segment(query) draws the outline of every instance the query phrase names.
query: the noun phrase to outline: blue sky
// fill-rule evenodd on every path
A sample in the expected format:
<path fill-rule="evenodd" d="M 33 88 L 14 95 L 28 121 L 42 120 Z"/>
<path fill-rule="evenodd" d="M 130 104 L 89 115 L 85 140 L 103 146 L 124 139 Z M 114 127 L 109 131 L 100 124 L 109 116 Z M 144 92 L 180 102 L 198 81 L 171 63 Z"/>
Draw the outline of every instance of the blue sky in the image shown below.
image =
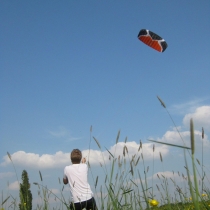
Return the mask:
<path fill-rule="evenodd" d="M 92 135 L 98 139 L 103 149 L 114 147 L 117 131 L 121 131 L 120 141 L 123 142 L 127 135 L 129 143 L 134 142 L 138 145 L 140 138 L 147 148 L 151 146 L 147 139 L 162 140 L 173 143 L 182 143 L 173 130 L 174 125 L 157 99 L 157 94 L 161 97 L 180 130 L 186 135 L 186 141 L 189 141 L 189 119 L 193 117 L 199 146 L 202 126 L 205 130 L 205 161 L 210 158 L 207 151 L 210 147 L 208 136 L 210 120 L 210 100 L 209 89 L 210 63 L 209 54 L 210 44 L 209 40 L 210 28 L 210 1 L 201 1 L 97 1 L 2 1 L 0 9 L 0 68 L 0 86 L 1 102 L 0 135 L 1 141 L 0 154 L 1 158 L 0 167 L 0 181 L 2 189 L 6 189 L 7 180 L 13 184 L 16 180 L 13 169 L 6 156 L 7 151 L 11 154 L 19 175 L 23 169 L 27 169 L 31 182 L 39 180 L 39 169 L 48 177 L 46 182 L 54 188 L 59 188 L 54 183 L 58 176 L 62 177 L 63 168 L 68 162 L 68 156 L 73 148 L 79 148 L 83 151 L 88 150 L 90 139 L 90 125 L 94 126 Z M 140 42 L 137 38 L 140 29 L 148 29 L 158 34 L 167 41 L 168 47 L 164 53 L 159 53 Z M 168 161 L 164 170 L 171 170 L 172 164 L 177 170 L 184 165 L 180 162 L 174 164 Z M 165 155 L 170 161 L 169 156 L 175 152 L 171 162 L 175 161 L 175 157 L 177 150 L 167 147 Z M 98 151 L 97 145 L 91 139 L 91 150 Z M 49 155 L 56 162 L 47 163 Z M 41 157 L 46 164 L 38 164 Z M 199 147 L 197 153 L 199 158 L 200 152 Z M 95 170 L 100 174 L 100 168 Z M 55 156 L 58 151 L 61 155 Z M 163 148 L 159 145 L 160 152 Z"/>

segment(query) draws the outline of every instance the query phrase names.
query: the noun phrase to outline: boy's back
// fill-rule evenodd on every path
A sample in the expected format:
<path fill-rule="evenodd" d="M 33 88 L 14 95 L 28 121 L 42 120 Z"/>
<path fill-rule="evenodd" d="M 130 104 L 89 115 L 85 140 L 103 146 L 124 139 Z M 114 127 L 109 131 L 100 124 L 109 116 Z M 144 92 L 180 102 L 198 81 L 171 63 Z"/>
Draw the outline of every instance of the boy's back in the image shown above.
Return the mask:
<path fill-rule="evenodd" d="M 82 160 L 82 154 L 80 150 L 78 149 L 74 149 L 71 153 L 70 158 L 71 156 L 72 165 L 66 166 L 64 169 L 64 173 L 63 182 L 64 184 L 68 184 L 68 182 L 70 186 L 70 190 L 72 194 L 72 201 L 70 205 L 70 209 L 73 210 L 81 210 L 85 208 L 87 209 L 85 210 L 97 210 L 97 208 L 95 200 L 89 184 L 88 181 L 88 168 L 86 164 L 86 160 L 84 157 Z"/>
<path fill-rule="evenodd" d="M 80 164 L 76 164 L 70 165 L 65 167 L 64 172 L 64 173 L 68 179 L 70 187 L 71 192 L 72 194 L 72 198 L 74 202 L 80 202 L 85 201 L 91 198 L 92 198 L 93 194 L 91 190 L 90 186 L 88 183 L 87 177 L 88 169 L 87 165 L 82 163 Z"/>

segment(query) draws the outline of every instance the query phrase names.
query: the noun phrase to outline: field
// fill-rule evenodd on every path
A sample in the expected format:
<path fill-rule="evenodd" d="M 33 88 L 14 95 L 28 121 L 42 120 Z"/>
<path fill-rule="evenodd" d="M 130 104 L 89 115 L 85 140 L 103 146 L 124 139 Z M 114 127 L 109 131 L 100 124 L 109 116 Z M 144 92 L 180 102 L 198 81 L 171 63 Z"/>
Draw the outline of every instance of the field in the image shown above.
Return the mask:
<path fill-rule="evenodd" d="M 210 194 L 209 187 L 204 184 L 204 179 L 208 179 L 205 175 L 205 171 L 203 171 L 203 165 L 194 157 L 195 149 L 194 130 L 193 119 L 191 119 L 190 124 L 191 147 L 176 145 L 163 142 L 151 141 L 154 143 L 152 149 L 153 155 L 155 152 L 155 143 L 162 144 L 169 146 L 178 148 L 183 151 L 184 163 L 186 171 L 186 175 L 177 173 L 182 181 L 182 186 L 180 186 L 172 171 L 170 177 L 164 174 L 156 174 L 160 183 L 154 184 L 153 180 L 154 176 L 149 181 L 148 176 L 149 169 L 146 165 L 144 158 L 144 148 L 140 140 L 138 151 L 135 155 L 130 156 L 128 148 L 126 145 L 127 139 L 125 139 L 122 155 L 116 156 L 117 146 L 114 153 L 111 153 L 108 149 L 109 157 L 109 165 L 105 164 L 105 160 L 100 164 L 105 177 L 104 182 L 99 185 L 99 176 L 93 177 L 92 172 L 92 166 L 88 163 L 90 174 L 94 180 L 94 189 L 98 192 L 95 196 L 97 203 L 99 209 L 112 210 L 135 210 L 139 209 L 143 210 L 154 209 L 185 210 L 195 209 L 197 210 L 210 209 Z M 44 186 L 41 172 L 39 172 L 40 176 L 40 182 L 32 183 L 37 186 L 40 203 L 32 209 L 44 209 L 42 210 L 52 209 L 50 205 L 50 198 L 52 197 L 60 204 L 55 209 L 69 209 L 69 201 L 63 196 L 62 189 L 59 197 L 51 191 L 47 186 Z M 27 182 L 28 178 L 26 174 L 26 178 L 22 177 L 23 182 L 19 185 L 23 187 L 20 191 L 20 201 L 10 196 L 4 199 L 2 197 L 1 210 L 8 209 L 31 209 L 30 194 L 30 184 Z M 91 136 L 91 137 L 97 145 L 102 155 L 102 151 L 100 143 L 96 138 Z M 119 142 L 120 132 L 119 130 L 116 140 L 116 146 Z M 164 169 L 164 162 L 160 151 L 159 156 Z M 143 175 L 138 166 L 141 162 L 143 166 Z M 164 108 L 166 109 L 165 105 L 160 98 L 158 98 Z M 13 164 L 11 155 L 8 152 L 8 156 Z M 202 181 L 199 188 L 198 180 Z M 204 131 L 202 131 L 202 138 L 204 138 Z M 153 170 L 154 168 L 154 154 L 153 156 Z M 13 165 L 15 172 L 16 170 L 14 164 Z"/>

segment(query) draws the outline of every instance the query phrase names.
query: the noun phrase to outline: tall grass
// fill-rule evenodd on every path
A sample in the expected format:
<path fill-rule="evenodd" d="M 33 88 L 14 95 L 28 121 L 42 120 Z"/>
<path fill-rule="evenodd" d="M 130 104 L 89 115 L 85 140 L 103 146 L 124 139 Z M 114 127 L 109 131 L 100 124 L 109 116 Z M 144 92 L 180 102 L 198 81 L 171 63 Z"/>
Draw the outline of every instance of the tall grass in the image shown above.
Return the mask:
<path fill-rule="evenodd" d="M 166 209 L 176 210 L 189 209 L 195 209 L 197 210 L 210 209 L 210 192 L 209 187 L 205 185 L 204 180 L 205 174 L 202 156 L 201 176 L 196 165 L 195 156 L 194 157 L 196 151 L 195 144 L 193 119 L 190 120 L 190 137 L 191 147 L 187 147 L 179 131 L 164 102 L 158 96 L 158 99 L 163 107 L 169 115 L 184 145 L 177 145 L 166 142 L 155 141 L 151 139 L 148 141 L 152 142 L 152 149 L 151 154 L 153 154 L 152 161 L 152 180 L 150 183 L 149 168 L 145 160 L 144 145 L 141 140 L 136 154 L 131 155 L 129 151 L 129 147 L 127 143 L 127 136 L 125 139 L 123 148 L 119 156 L 119 147 L 120 131 L 118 131 L 115 143 L 115 150 L 111 151 L 105 148 L 105 150 L 109 156 L 109 162 L 107 163 L 101 144 L 92 134 L 92 125 L 90 129 L 90 138 L 88 160 L 89 171 L 90 171 L 94 184 L 93 188 L 95 189 L 98 208 L 100 210 L 131 210 Z M 164 173 L 164 160 L 160 151 L 159 155 L 163 173 L 157 174 L 158 179 L 158 183 L 154 185 L 153 177 L 155 172 L 154 168 L 155 164 L 154 160 L 155 150 L 155 144 L 161 144 L 177 148 L 183 151 L 184 161 L 184 167 L 186 171 L 186 175 L 178 173 L 179 180 L 177 181 L 173 170 L 173 177 L 167 177 Z M 46 186 L 44 186 L 43 179 L 41 172 L 39 170 L 40 182 L 33 183 L 38 187 L 38 195 L 40 202 L 34 209 L 42 209 L 44 210 L 51 209 L 50 204 L 50 197 L 57 201 L 58 205 L 55 209 L 69 209 L 69 202 L 65 198 L 62 185 L 59 178 L 59 184 L 61 185 L 60 196 L 56 194 Z M 89 161 L 91 141 L 93 139 L 101 153 L 102 158 L 101 169 L 104 174 L 104 179 L 98 175 L 93 176 L 92 167 Z M 10 207 L 10 209 L 18 209 L 17 199 L 9 195 L 4 198 L 2 195 L 1 207 L 2 209 Z M 197 177 L 201 177 L 202 183 L 201 192 L 199 190 Z M 18 180 L 18 176 L 10 154 L 8 152 L 7 154 L 12 163 Z M 192 167 L 189 167 L 188 154 Z M 202 137 L 204 132 L 202 128 Z M 200 165 L 200 163 L 197 159 L 198 165 Z M 183 186 L 179 186 L 181 182 Z"/>

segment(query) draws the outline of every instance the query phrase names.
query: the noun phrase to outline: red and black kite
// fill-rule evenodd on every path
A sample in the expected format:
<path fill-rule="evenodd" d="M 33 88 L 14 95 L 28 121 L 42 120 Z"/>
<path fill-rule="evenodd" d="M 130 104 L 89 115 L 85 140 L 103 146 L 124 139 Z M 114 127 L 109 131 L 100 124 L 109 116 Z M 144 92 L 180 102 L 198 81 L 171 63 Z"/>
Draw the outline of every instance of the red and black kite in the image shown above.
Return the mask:
<path fill-rule="evenodd" d="M 150 31 L 145 29 L 144 29 L 140 30 L 140 31 L 138 35 L 138 39 L 140 40 L 147 45 L 160 52 L 164 52 L 166 49 L 168 45 L 167 44 L 165 40 L 163 39 L 158 35 L 153 32 Z"/>

